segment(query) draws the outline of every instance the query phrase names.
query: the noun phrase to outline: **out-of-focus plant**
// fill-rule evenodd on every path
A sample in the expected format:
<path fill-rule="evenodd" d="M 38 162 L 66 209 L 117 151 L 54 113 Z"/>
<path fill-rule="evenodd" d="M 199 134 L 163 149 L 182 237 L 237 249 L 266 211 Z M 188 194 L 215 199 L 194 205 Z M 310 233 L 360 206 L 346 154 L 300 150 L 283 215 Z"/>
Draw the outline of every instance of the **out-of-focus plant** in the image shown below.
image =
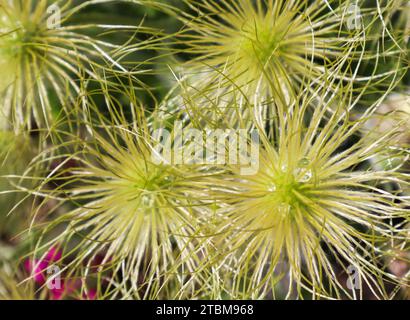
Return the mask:
<path fill-rule="evenodd" d="M 27 197 L 24 192 L 24 188 L 29 188 L 29 184 L 27 180 L 21 179 L 30 163 L 36 152 L 33 146 L 34 142 L 28 136 L 22 135 L 15 136 L 12 132 L 6 131 L 0 131 L 0 235 L 8 239 L 16 236 L 27 227 L 27 219 L 29 216 L 30 204 L 26 201 Z"/>
<path fill-rule="evenodd" d="M 375 131 L 379 134 L 388 130 L 396 126 L 400 132 L 395 143 L 403 145 L 410 145 L 410 92 L 405 92 L 403 93 L 396 93 L 389 95 L 385 101 L 377 109 L 374 118 L 369 121 L 368 126 L 370 130 L 370 134 Z"/>
<path fill-rule="evenodd" d="M 19 283 L 24 280 L 24 274 L 17 275 L 15 270 L 10 264 L 6 264 L 0 268 L 0 300 L 36 300 L 36 290 L 33 282 L 29 281 L 25 283 Z"/>

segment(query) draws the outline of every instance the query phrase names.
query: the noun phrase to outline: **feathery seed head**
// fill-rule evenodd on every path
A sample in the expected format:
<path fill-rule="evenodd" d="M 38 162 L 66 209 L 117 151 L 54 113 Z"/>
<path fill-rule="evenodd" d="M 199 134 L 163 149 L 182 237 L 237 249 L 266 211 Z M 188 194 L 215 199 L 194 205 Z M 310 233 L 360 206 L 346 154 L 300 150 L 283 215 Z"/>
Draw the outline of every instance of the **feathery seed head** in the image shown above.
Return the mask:
<path fill-rule="evenodd" d="M 4 76 L 0 80 L 0 96 L 2 103 L 1 115 L 8 119 L 8 126 L 14 129 L 31 128 L 32 120 L 42 129 L 45 124 L 49 128 L 54 115 L 63 110 L 67 112 L 74 108 L 76 98 L 86 87 L 86 79 L 92 78 L 97 79 L 96 71 L 103 69 L 107 72 L 115 70 L 117 76 L 127 71 L 113 58 L 115 50 L 126 51 L 125 47 L 105 40 L 104 36 L 93 37 L 86 34 L 99 30 L 103 31 L 122 30 L 128 35 L 131 29 L 134 35 L 137 27 L 101 25 L 91 23 L 81 24 L 72 22 L 73 18 L 85 7 L 107 1 L 86 1 L 74 6 L 73 1 L 29 0 L 0 0 L 0 67 Z"/>
<path fill-rule="evenodd" d="M 51 179 L 61 185 L 55 190 L 41 191 L 68 203 L 76 204 L 76 208 L 60 217 L 46 229 L 45 235 L 53 243 L 60 243 L 69 248 L 73 240 L 80 243 L 71 251 L 77 254 L 67 267 L 70 272 L 87 269 L 97 254 L 103 254 L 105 258 L 102 265 L 107 264 L 112 268 L 112 281 L 118 281 L 117 287 L 124 295 L 142 298 L 159 298 L 166 292 L 172 295 L 185 295 L 195 288 L 195 272 L 201 256 L 205 255 L 199 241 L 194 240 L 199 235 L 197 219 L 206 206 L 208 201 L 204 180 L 211 172 L 202 170 L 200 165 L 172 165 L 164 163 L 159 164 L 153 160 L 151 146 L 153 142 L 144 118 L 133 125 L 128 125 L 124 118 L 113 114 L 113 122 L 104 122 L 103 118 L 98 126 L 92 129 L 92 140 L 84 144 L 84 149 L 70 156 L 64 152 L 62 156 L 63 162 L 67 162 L 67 156 L 79 163 L 73 168 L 62 169 Z M 66 226 L 63 232 L 52 238 L 53 230 L 57 230 L 62 225 Z M 40 242 L 40 246 L 47 245 L 45 240 Z M 78 234 L 85 237 L 76 240 Z M 178 291 L 183 285 L 185 290 Z M 170 288 L 169 282 L 174 283 Z"/>
<path fill-rule="evenodd" d="M 377 137 L 371 144 L 359 136 L 366 118 L 351 122 L 342 106 L 345 100 L 340 99 L 338 111 L 329 117 L 326 122 L 322 121 L 327 105 L 318 105 L 314 111 L 310 122 L 306 124 L 307 107 L 298 105 L 301 101 L 289 107 L 290 113 L 279 121 L 274 129 L 275 143 L 265 136 L 260 158 L 260 170 L 253 176 L 227 176 L 222 183 L 221 194 L 215 196 L 231 207 L 231 211 L 224 206 L 225 218 L 221 223 L 221 229 L 227 233 L 226 251 L 221 252 L 222 265 L 235 265 L 231 290 L 234 297 L 264 297 L 275 292 L 283 263 L 288 266 L 289 276 L 293 285 L 289 287 L 288 298 L 301 293 L 305 290 L 311 292 L 313 297 L 328 297 L 355 296 L 338 277 L 333 265 L 335 261 L 347 272 L 349 265 L 357 269 L 362 282 L 371 287 L 375 295 L 379 297 L 387 295 L 379 280 L 393 281 L 394 276 L 386 273 L 378 265 L 386 244 L 393 238 L 404 239 L 403 223 L 409 216 L 408 199 L 394 192 L 391 186 L 397 184 L 409 186 L 409 176 L 393 170 L 388 171 L 375 169 L 369 164 L 370 160 L 386 152 L 399 129 L 393 128 Z M 350 139 L 359 140 L 352 145 L 343 146 Z M 396 226 L 391 223 L 394 218 L 403 221 Z"/>
<path fill-rule="evenodd" d="M 199 16 L 184 14 L 184 18 L 190 32 L 182 35 L 182 42 L 188 46 L 187 51 L 197 56 L 186 64 L 187 81 L 201 93 L 206 91 L 209 98 L 216 92 L 220 96 L 219 105 L 232 99 L 232 91 L 239 91 L 250 101 L 257 99 L 261 103 L 272 100 L 289 102 L 293 94 L 298 91 L 303 81 L 327 85 L 336 79 L 344 79 L 352 61 L 345 61 L 348 54 L 354 55 L 355 48 L 359 45 L 361 28 L 349 30 L 346 26 L 345 15 L 346 8 L 335 1 L 328 1 L 328 7 L 319 2 L 293 1 L 282 0 L 278 1 L 253 1 L 247 0 L 218 2 L 210 0 L 202 3 L 194 1 L 186 1 Z"/>

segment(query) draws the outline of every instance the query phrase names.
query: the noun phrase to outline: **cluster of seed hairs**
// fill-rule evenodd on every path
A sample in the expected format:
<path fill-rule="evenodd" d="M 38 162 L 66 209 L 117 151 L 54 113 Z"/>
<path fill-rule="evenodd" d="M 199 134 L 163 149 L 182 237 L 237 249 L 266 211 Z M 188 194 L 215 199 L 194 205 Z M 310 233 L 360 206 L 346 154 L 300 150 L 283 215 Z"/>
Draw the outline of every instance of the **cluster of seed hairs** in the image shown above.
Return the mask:
<path fill-rule="evenodd" d="M 0 66 L 9 71 L 0 83 L 6 127 L 29 127 L 33 122 L 47 134 L 40 136 L 40 149 L 13 187 L 33 198 L 30 222 L 22 236 L 32 246 L 27 256 L 36 271 L 52 249 L 62 254 L 54 263 L 60 266 L 60 275 L 83 284 L 82 293 L 92 286 L 98 299 L 362 299 L 369 297 L 380 299 L 392 299 L 409 290 L 409 271 L 395 272 L 397 264 L 409 265 L 410 184 L 408 139 L 404 138 L 409 118 L 396 115 L 408 112 L 405 105 L 386 111 L 383 104 L 394 90 L 401 91 L 408 68 L 406 31 L 395 31 L 389 19 L 396 13 L 406 21 L 405 3 L 366 5 L 367 1 L 245 0 L 184 0 L 178 8 L 164 2 L 123 0 L 128 4 L 149 5 L 183 24 L 182 29 L 174 34 L 143 27 L 67 23 L 83 8 L 110 0 L 87 1 L 79 5 L 61 1 L 62 25 L 54 29 L 47 28 L 49 0 L 30 1 L 23 7 L 23 0 L 0 0 Z M 161 102 L 148 106 L 142 102 L 138 68 L 151 64 L 155 57 L 144 63 L 130 60 L 141 48 L 159 50 L 162 57 L 175 57 L 166 61 L 176 83 Z M 224 138 L 239 131 L 249 134 L 245 144 L 257 153 L 255 173 L 244 174 L 243 165 L 226 154 L 232 150 Z M 150 35 L 139 44 L 132 36 L 122 46 L 87 36 L 87 31 L 96 29 L 108 30 L 112 34 L 142 31 Z M 217 155 L 175 162 L 176 155 L 191 156 L 196 147 L 209 137 L 217 141 Z M 0 276 L 0 297 L 22 298 L 21 291 L 12 289 L 21 274 Z M 174 141 L 168 141 L 170 159 L 158 151 L 158 130 L 169 130 Z M 37 275 L 31 274 L 23 281 L 31 298 L 41 298 L 44 286 L 34 291 L 29 282 Z M 49 127 L 55 103 L 65 110 L 53 128 Z M 351 27 L 352 4 L 363 10 Z M 177 129 L 195 130 L 199 135 L 187 137 Z M 359 288 L 348 278 L 353 269 L 357 273 Z M 390 70 L 382 70 L 380 60 L 389 61 Z M 362 69 L 370 65 L 371 72 Z"/>
<path fill-rule="evenodd" d="M 348 273 L 348 266 L 354 266 L 359 273 L 362 281 L 372 289 L 374 295 L 380 298 L 387 296 L 383 286 L 379 284 L 380 279 L 393 282 L 395 277 L 379 267 L 378 262 L 386 257 L 385 243 L 405 239 L 402 229 L 408 215 L 407 202 L 403 203 L 400 196 L 394 191 L 388 191 L 388 185 L 396 183 L 404 187 L 408 185 L 408 175 L 392 170 L 378 170 L 367 164 L 373 160 L 382 162 L 393 157 L 403 156 L 403 151 L 391 151 L 386 154 L 400 130 L 397 126 L 380 134 L 371 142 L 363 137 L 350 147 L 342 151 L 340 143 L 359 134 L 365 123 L 363 119 L 352 120 L 344 108 L 346 97 L 335 96 L 325 103 L 334 103 L 335 109 L 324 126 L 320 125 L 328 108 L 318 105 L 312 113 L 308 125 L 305 120 L 309 104 L 304 95 L 288 108 L 289 115 L 278 122 L 274 130 L 276 139 L 271 139 L 267 136 L 262 137 L 259 171 L 254 175 L 242 177 L 237 168 L 232 167 L 233 174 L 226 175 L 217 197 L 225 204 L 224 209 L 225 218 L 219 227 L 230 234 L 222 262 L 234 270 L 234 291 L 236 297 L 257 298 L 276 294 L 275 285 L 286 275 L 294 285 L 287 292 L 288 297 L 296 296 L 305 290 L 318 297 L 343 297 L 356 298 L 356 293 L 346 291 L 346 285 L 337 276 L 334 265 L 338 264 Z M 395 226 L 391 224 L 393 218 L 404 222 Z"/>
<path fill-rule="evenodd" d="M 301 92 L 307 82 L 324 87 L 332 83 L 353 81 L 359 87 L 365 85 L 369 78 L 360 76 L 360 67 L 374 60 L 374 52 L 378 49 L 368 50 L 369 43 L 380 41 L 379 45 L 386 46 L 385 51 L 379 50 L 378 59 L 392 58 L 397 63 L 397 55 L 406 54 L 396 40 L 390 45 L 380 39 L 381 30 L 376 28 L 380 19 L 379 15 L 386 14 L 387 7 L 378 12 L 373 8 L 366 8 L 364 1 L 345 1 L 342 6 L 339 1 L 311 2 L 302 0 L 296 1 L 281 0 L 279 1 L 249 0 L 229 1 L 185 1 L 191 11 L 178 13 L 178 18 L 186 23 L 186 28 L 177 36 L 184 48 L 182 53 L 194 56 L 184 64 L 177 75 L 181 82 L 190 89 L 187 93 L 189 99 L 196 99 L 204 116 L 210 121 L 226 116 L 231 123 L 238 123 L 237 110 L 229 103 L 233 100 L 240 100 L 239 111 L 242 116 L 252 112 L 246 106 L 246 100 L 262 107 L 263 118 L 268 119 L 274 117 L 275 108 L 271 106 L 278 101 L 290 103 L 295 93 Z M 373 78 L 379 83 L 398 71 L 381 71 L 375 63 Z M 360 18 L 352 19 L 352 8 L 361 7 Z"/>
<path fill-rule="evenodd" d="M 150 39 L 133 46 L 117 44 L 110 41 L 109 35 L 120 30 L 125 34 L 140 32 L 147 32 L 150 28 L 92 23 L 75 23 L 75 17 L 90 6 L 111 1 L 104 0 L 86 1 L 76 5 L 74 1 L 28 0 L 0 0 L 0 66 L 4 76 L 0 79 L 1 113 L 5 128 L 13 128 L 17 131 L 24 128 L 43 127 L 51 128 L 55 119 L 62 112 L 69 113 L 77 106 L 76 100 L 86 89 L 89 82 L 99 77 L 100 73 L 114 72 L 119 75 L 127 71 L 120 60 L 151 41 Z M 93 32 L 96 36 L 90 36 Z"/>
<path fill-rule="evenodd" d="M 152 157 L 153 139 L 149 139 L 150 134 L 145 117 L 136 115 L 136 122 L 128 124 L 123 114 L 112 114 L 109 119 L 104 119 L 97 110 L 92 121 L 98 120 L 100 130 L 96 130 L 94 125 L 90 125 L 92 140 L 82 142 L 83 148 L 73 152 L 82 143 L 76 140 L 72 145 L 66 144 L 56 150 L 52 149 L 42 161 L 61 160 L 51 179 L 59 185 L 49 190 L 42 188 L 41 193 L 48 193 L 47 198 L 58 198 L 62 201 L 85 204 L 70 212 L 61 216 L 46 227 L 46 234 L 52 234 L 52 230 L 63 228 L 57 236 L 43 244 L 47 247 L 60 244 L 66 252 L 70 250 L 79 251 L 67 267 L 74 269 L 85 264 L 89 269 L 97 254 L 105 254 L 102 264 L 113 265 L 113 277 L 121 275 L 121 284 L 131 284 L 129 293 L 140 298 L 152 298 L 165 297 L 158 292 L 170 282 L 173 286 L 172 290 L 179 292 L 174 280 L 177 274 L 191 282 L 190 275 L 194 273 L 201 261 L 201 257 L 206 256 L 205 248 L 193 238 L 201 236 L 197 221 L 203 212 L 200 208 L 210 201 L 206 192 L 206 179 L 213 175 L 210 169 L 201 165 L 174 165 L 154 161 Z M 74 248 L 70 248 L 70 239 L 78 234 L 83 234 L 84 238 Z M 64 164 L 73 160 L 76 164 L 64 170 Z M 107 97 L 107 102 L 112 108 L 116 103 Z M 190 287 L 177 295 L 186 295 Z M 61 203 L 48 213 L 58 209 Z"/>

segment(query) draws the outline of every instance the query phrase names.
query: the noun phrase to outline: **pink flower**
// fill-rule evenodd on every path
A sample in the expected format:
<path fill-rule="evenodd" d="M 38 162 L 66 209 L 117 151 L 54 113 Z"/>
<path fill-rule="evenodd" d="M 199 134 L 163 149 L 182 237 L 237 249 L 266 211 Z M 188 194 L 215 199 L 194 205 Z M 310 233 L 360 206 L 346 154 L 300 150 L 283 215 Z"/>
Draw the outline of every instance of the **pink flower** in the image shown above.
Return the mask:
<path fill-rule="evenodd" d="M 42 286 L 46 284 L 47 280 L 47 272 L 48 268 L 52 267 L 54 263 L 60 261 L 62 257 L 62 251 L 55 247 L 51 247 L 45 255 L 43 259 L 28 259 L 24 261 L 24 266 L 27 271 L 31 274 L 34 280 L 38 285 Z M 72 295 L 77 291 L 82 288 L 82 283 L 80 280 L 70 279 L 64 280 L 60 278 L 58 282 L 54 282 L 52 288 L 50 288 L 50 299 L 55 300 L 60 300 L 68 296 Z M 95 300 L 97 296 L 97 292 L 93 289 L 90 289 L 83 293 L 82 298 L 85 300 Z"/>
<path fill-rule="evenodd" d="M 97 291 L 94 289 L 88 289 L 86 293 L 85 291 L 83 294 L 83 300 L 96 300 L 97 296 Z"/>
<path fill-rule="evenodd" d="M 81 281 L 77 280 L 67 279 L 66 281 L 62 279 L 60 281 L 60 287 L 51 289 L 51 299 L 54 300 L 60 300 L 65 297 L 71 295 L 80 288 L 81 288 Z"/>
<path fill-rule="evenodd" d="M 60 288 L 55 288 L 51 289 L 51 299 L 54 300 L 61 300 L 65 294 L 66 292 L 65 293 L 66 287 L 65 289 L 65 284 L 62 280 L 60 284 Z"/>
<path fill-rule="evenodd" d="M 62 257 L 62 251 L 57 249 L 56 247 L 52 247 L 46 254 L 43 259 L 28 259 L 24 262 L 24 266 L 27 272 L 28 272 L 32 275 L 35 282 L 40 285 L 44 285 L 46 281 L 46 271 L 49 266 L 52 265 L 52 262 L 58 262 Z"/>
<path fill-rule="evenodd" d="M 62 251 L 57 249 L 56 247 L 52 247 L 47 253 L 44 259 L 46 261 L 50 263 L 51 262 L 55 262 L 59 261 L 62 257 Z"/>
<path fill-rule="evenodd" d="M 77 280 L 68 279 L 67 281 L 62 280 L 61 283 L 61 287 L 58 289 L 51 289 L 51 299 L 54 300 L 60 300 L 68 296 L 68 297 L 81 290 L 82 286 L 82 282 L 81 281 L 77 279 Z M 81 298 L 84 300 L 96 300 L 97 294 L 96 290 L 92 289 L 88 289 L 88 290 L 83 292 Z"/>
<path fill-rule="evenodd" d="M 46 280 L 45 274 L 44 273 L 48 266 L 48 262 L 41 260 L 36 259 L 32 260 L 33 259 L 28 259 L 24 262 L 25 270 L 31 274 L 32 274 L 34 280 L 37 284 L 41 285 L 45 284 Z"/>

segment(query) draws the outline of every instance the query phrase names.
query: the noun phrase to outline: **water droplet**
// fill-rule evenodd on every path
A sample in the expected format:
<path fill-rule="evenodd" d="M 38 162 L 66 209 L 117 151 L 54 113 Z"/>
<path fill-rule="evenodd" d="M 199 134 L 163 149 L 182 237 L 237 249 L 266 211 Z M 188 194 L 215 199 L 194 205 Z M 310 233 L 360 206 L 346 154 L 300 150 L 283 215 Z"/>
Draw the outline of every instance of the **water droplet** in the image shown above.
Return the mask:
<path fill-rule="evenodd" d="M 310 163 L 309 159 L 305 158 L 303 158 L 299 161 L 298 166 L 299 167 L 304 167 L 302 168 L 308 167 Z"/>
<path fill-rule="evenodd" d="M 309 159 L 305 158 L 302 158 L 298 163 L 298 167 L 296 168 L 294 173 L 296 177 L 298 182 L 304 183 L 309 182 L 312 178 L 313 174 L 311 169 L 309 169 L 310 163 Z"/>
<path fill-rule="evenodd" d="M 281 168 L 282 172 L 286 173 L 288 169 L 288 166 L 285 164 L 281 166 Z"/>
<path fill-rule="evenodd" d="M 166 181 L 164 182 L 173 182 L 175 180 L 174 176 L 167 175 L 169 176 L 165 176 L 164 180 Z"/>
<path fill-rule="evenodd" d="M 153 200 L 152 196 L 148 195 L 143 195 L 141 198 L 142 204 L 145 206 L 153 206 L 154 202 L 154 198 Z"/>
<path fill-rule="evenodd" d="M 274 183 L 270 183 L 268 187 L 268 191 L 271 192 L 275 192 L 277 189 L 276 185 Z"/>
<path fill-rule="evenodd" d="M 307 171 L 303 171 L 303 173 L 301 177 L 299 178 L 299 182 L 306 183 L 304 182 L 309 182 L 312 178 L 313 175 L 311 170 L 305 170 Z"/>

